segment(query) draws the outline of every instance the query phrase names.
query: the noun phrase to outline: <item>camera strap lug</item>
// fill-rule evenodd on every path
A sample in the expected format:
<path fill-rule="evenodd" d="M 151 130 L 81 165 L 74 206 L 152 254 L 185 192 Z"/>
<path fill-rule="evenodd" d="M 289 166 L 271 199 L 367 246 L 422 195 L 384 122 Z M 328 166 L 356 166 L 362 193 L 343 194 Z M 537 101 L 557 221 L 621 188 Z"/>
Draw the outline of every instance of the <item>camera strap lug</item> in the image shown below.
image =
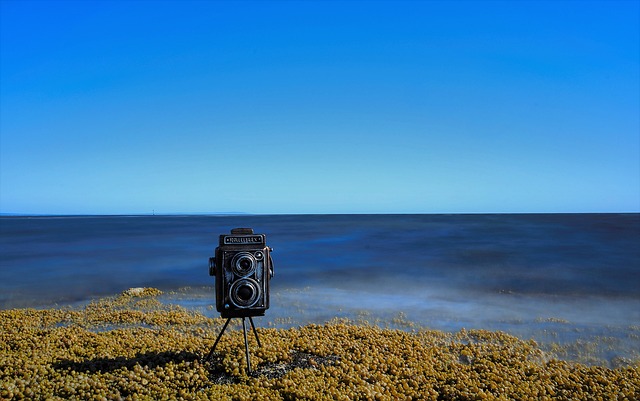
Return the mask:
<path fill-rule="evenodd" d="M 268 248 L 269 252 L 268 253 L 269 267 L 270 279 L 274 277 L 274 266 L 273 261 L 271 255 L 272 250 L 273 252 L 273 248 L 269 247 Z"/>

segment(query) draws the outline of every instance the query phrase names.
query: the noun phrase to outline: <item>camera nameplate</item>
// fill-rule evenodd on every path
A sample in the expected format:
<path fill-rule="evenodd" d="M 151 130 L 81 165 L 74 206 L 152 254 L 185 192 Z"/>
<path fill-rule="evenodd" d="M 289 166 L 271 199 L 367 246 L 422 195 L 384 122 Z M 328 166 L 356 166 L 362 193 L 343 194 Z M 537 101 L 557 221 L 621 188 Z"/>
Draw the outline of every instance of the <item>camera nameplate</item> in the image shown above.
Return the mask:
<path fill-rule="evenodd" d="M 251 244 L 263 244 L 264 240 L 263 236 L 259 235 L 238 236 L 234 236 L 224 235 L 224 245 Z"/>

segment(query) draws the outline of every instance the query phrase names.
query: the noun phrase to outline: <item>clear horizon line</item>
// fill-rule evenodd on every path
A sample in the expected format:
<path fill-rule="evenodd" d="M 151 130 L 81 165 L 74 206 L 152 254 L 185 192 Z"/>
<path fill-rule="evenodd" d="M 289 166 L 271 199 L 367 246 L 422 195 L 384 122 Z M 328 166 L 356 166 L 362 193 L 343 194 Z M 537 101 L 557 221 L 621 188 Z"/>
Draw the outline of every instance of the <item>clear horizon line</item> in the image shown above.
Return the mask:
<path fill-rule="evenodd" d="M 24 213 L 0 212 L 0 217 L 145 217 L 198 216 L 217 216 L 221 217 L 230 216 L 285 216 L 289 215 L 293 216 L 316 215 L 542 215 L 565 214 L 640 214 L 640 211 L 590 211 L 588 212 L 329 212 L 323 213 L 319 212 L 315 213 L 310 212 L 304 213 L 262 213 L 240 212 L 178 212 L 156 213 Z"/>

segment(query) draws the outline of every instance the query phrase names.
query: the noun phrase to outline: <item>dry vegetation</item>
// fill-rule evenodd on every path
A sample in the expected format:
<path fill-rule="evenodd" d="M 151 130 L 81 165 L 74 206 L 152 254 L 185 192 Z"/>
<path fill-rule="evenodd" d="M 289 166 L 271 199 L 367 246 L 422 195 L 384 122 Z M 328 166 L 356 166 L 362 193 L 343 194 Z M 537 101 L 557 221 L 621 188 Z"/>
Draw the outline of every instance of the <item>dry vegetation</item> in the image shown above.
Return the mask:
<path fill-rule="evenodd" d="M 240 330 L 227 330 L 210 362 L 203 361 L 224 321 L 173 305 L 162 304 L 154 297 L 160 292 L 153 289 L 137 289 L 115 297 L 94 302 L 81 309 L 16 309 L 0 311 L 0 399 L 152 400 L 171 399 L 198 400 L 291 400 L 295 399 L 324 400 L 546 400 L 640 400 L 640 366 L 637 361 L 615 369 L 566 362 L 548 358 L 533 341 L 524 341 L 500 332 L 462 331 L 454 334 L 424 330 L 393 330 L 335 320 L 324 325 L 311 325 L 289 329 L 258 329 L 263 347 L 259 349 L 250 335 L 252 364 L 257 370 L 247 375 L 242 334 Z"/>

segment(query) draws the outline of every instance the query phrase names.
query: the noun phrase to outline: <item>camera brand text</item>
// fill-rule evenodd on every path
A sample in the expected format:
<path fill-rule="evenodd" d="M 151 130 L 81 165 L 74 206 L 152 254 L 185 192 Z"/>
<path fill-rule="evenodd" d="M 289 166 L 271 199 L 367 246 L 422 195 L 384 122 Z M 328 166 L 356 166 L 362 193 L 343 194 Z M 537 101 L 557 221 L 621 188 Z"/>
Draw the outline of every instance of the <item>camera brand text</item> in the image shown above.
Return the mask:
<path fill-rule="evenodd" d="M 244 244 L 259 243 L 263 243 L 263 239 L 262 236 L 228 236 L 224 238 L 224 243 L 227 244 Z"/>

